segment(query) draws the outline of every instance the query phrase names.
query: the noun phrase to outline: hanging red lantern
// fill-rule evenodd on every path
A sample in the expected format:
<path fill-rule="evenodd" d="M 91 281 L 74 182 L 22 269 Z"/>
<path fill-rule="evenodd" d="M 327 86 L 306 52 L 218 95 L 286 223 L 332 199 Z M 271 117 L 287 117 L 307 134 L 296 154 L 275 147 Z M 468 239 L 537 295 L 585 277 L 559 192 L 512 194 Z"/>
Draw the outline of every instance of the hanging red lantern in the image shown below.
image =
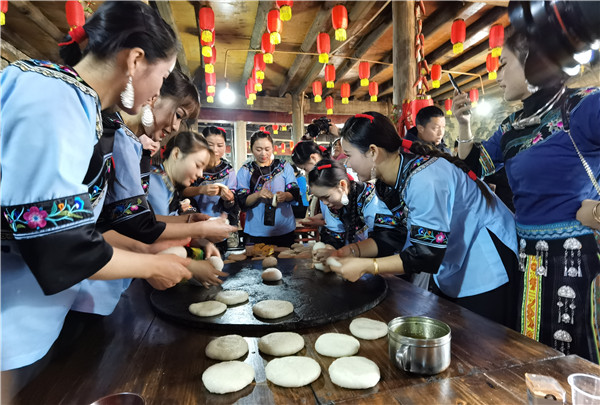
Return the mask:
<path fill-rule="evenodd" d="M 446 113 L 446 115 L 452 115 L 452 108 L 453 100 L 451 99 L 446 99 L 444 104 Z"/>
<path fill-rule="evenodd" d="M 488 53 L 487 57 L 486 58 L 486 69 L 488 73 L 488 76 L 489 80 L 493 80 L 497 79 L 497 71 L 499 67 L 499 58 L 493 56 L 493 53 Z"/>
<path fill-rule="evenodd" d="M 456 19 L 453 23 L 451 29 L 451 41 L 453 45 L 453 53 L 456 54 L 462 53 L 464 48 L 463 44 L 466 38 L 466 22 L 462 19 Z"/>
<path fill-rule="evenodd" d="M 369 62 L 363 61 L 359 63 L 359 71 L 360 85 L 364 87 L 369 85 L 370 69 L 370 67 Z"/>
<path fill-rule="evenodd" d="M 201 52 L 204 57 L 212 57 L 212 52 L 214 47 L 215 41 L 215 36 L 213 35 L 211 41 L 204 41 L 201 37 L 201 40 L 200 40 L 202 48 Z"/>
<path fill-rule="evenodd" d="M 377 101 L 378 93 L 379 91 L 377 82 L 372 81 L 372 82 L 369 83 L 369 89 L 370 101 L 375 102 Z"/>
<path fill-rule="evenodd" d="M 469 91 L 469 96 L 471 103 L 472 107 L 476 107 L 479 99 L 479 93 L 477 88 L 474 88 Z"/>
<path fill-rule="evenodd" d="M 255 92 L 261 92 L 263 89 L 262 85 L 263 81 L 263 79 L 258 79 L 254 78 L 254 86 Z"/>
<path fill-rule="evenodd" d="M 272 124 L 273 134 L 278 134 L 279 129 L 279 125 L 277 124 Z M 285 148 L 282 143 L 282 152 L 283 150 L 284 152 Z"/>
<path fill-rule="evenodd" d="M 83 6 L 79 1 L 75 0 L 67 0 L 65 5 L 66 13 L 67 24 L 71 27 L 70 30 L 73 30 L 74 28 L 83 26 L 85 23 L 85 16 Z"/>
<path fill-rule="evenodd" d="M 334 84 L 336 76 L 335 70 L 335 66 L 332 64 L 327 64 L 325 67 L 325 73 L 326 87 L 329 88 L 334 88 Z"/>
<path fill-rule="evenodd" d="M 264 79 L 265 75 L 264 74 L 266 67 L 264 59 L 262 54 L 260 53 L 255 53 L 254 58 L 255 79 Z"/>
<path fill-rule="evenodd" d="M 329 59 L 330 45 L 330 36 L 326 33 L 319 33 L 317 40 L 317 51 L 319 54 L 319 62 L 324 64 L 328 63 Z"/>
<path fill-rule="evenodd" d="M 249 88 L 250 98 L 252 98 L 254 101 L 256 98 L 256 80 L 252 77 L 250 77 L 247 82 Z"/>
<path fill-rule="evenodd" d="M 349 103 L 350 91 L 350 84 L 348 83 L 344 83 L 341 85 L 341 89 L 340 91 L 342 100 L 342 104 L 347 104 Z"/>
<path fill-rule="evenodd" d="M 5 16 L 8 10 L 8 0 L 0 0 L 0 26 L 3 25 L 5 25 Z"/>
<path fill-rule="evenodd" d="M 209 57 L 204 57 L 205 68 L 205 72 L 208 73 L 214 73 L 215 71 L 214 67 L 216 63 L 216 48 L 213 47 L 211 51 L 212 55 Z"/>
<path fill-rule="evenodd" d="M 348 15 L 346 7 L 343 5 L 336 5 L 332 10 L 332 24 L 335 31 L 335 39 L 338 41 L 345 41 L 347 37 L 346 29 L 348 28 Z"/>
<path fill-rule="evenodd" d="M 270 40 L 271 44 L 276 45 L 281 43 L 281 38 L 282 24 L 280 18 L 280 13 L 278 9 L 274 9 L 269 11 L 267 19 L 267 30 L 270 34 Z"/>
<path fill-rule="evenodd" d="M 259 131 L 264 132 L 266 132 L 266 126 L 260 126 L 259 129 Z"/>
<path fill-rule="evenodd" d="M 270 37 L 269 33 L 265 33 L 262 35 L 261 42 L 261 50 L 263 55 L 263 59 L 266 64 L 270 64 L 273 63 L 273 53 L 275 49 L 275 47 L 270 41 Z"/>
<path fill-rule="evenodd" d="M 435 88 L 439 88 L 440 86 L 440 81 L 442 73 L 442 69 L 441 65 L 437 64 L 433 64 L 431 68 L 431 74 L 430 72 L 432 83 L 432 87 Z"/>
<path fill-rule="evenodd" d="M 496 57 L 500 57 L 502 49 L 504 42 L 504 27 L 500 24 L 495 24 L 490 28 L 489 37 L 489 45 L 492 50 L 492 56 Z"/>
<path fill-rule="evenodd" d="M 322 101 L 322 86 L 321 82 L 319 80 L 312 82 L 312 89 L 314 97 L 314 102 L 319 103 Z"/>
<path fill-rule="evenodd" d="M 199 26 L 201 30 L 201 40 L 205 42 L 210 43 L 214 41 L 214 28 L 215 30 L 214 13 L 211 7 L 206 6 L 199 9 Z"/>
<path fill-rule="evenodd" d="M 334 101 L 332 96 L 328 96 L 325 100 L 326 106 L 327 115 L 332 115 L 333 113 Z"/>
<path fill-rule="evenodd" d="M 289 142 L 289 147 L 290 151 L 293 151 L 294 147 L 294 142 L 292 141 Z"/>
<path fill-rule="evenodd" d="M 292 16 L 292 10 L 291 8 L 293 4 L 293 0 L 277 0 L 276 3 L 277 5 L 280 9 L 280 17 L 281 21 L 287 21 L 291 20 Z"/>
<path fill-rule="evenodd" d="M 287 131 L 287 125 L 285 124 L 283 124 L 281 128 L 282 131 Z"/>
<path fill-rule="evenodd" d="M 215 93 L 214 91 L 209 91 L 208 86 L 206 90 L 206 94 L 207 98 L 206 99 L 208 103 L 214 103 L 214 99 Z"/>
<path fill-rule="evenodd" d="M 205 83 L 207 87 L 207 92 L 215 93 L 216 81 L 216 74 L 214 73 L 205 73 Z"/>

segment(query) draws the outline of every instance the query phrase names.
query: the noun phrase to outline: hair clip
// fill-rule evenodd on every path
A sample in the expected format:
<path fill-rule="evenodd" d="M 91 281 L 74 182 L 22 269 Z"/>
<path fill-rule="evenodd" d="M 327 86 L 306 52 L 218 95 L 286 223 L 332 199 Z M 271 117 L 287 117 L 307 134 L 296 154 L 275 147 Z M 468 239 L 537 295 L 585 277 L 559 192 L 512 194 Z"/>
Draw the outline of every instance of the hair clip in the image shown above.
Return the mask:
<path fill-rule="evenodd" d="M 370 115 L 366 114 L 357 114 L 353 117 L 358 118 L 365 118 L 370 120 L 370 123 L 373 123 L 374 117 Z"/>
<path fill-rule="evenodd" d="M 320 151 L 322 152 L 326 152 L 327 151 L 327 147 L 326 149 L 325 147 L 321 145 L 317 145 Z"/>
<path fill-rule="evenodd" d="M 266 131 L 259 131 L 265 134 L 270 135 L 270 132 L 265 130 Z"/>
<path fill-rule="evenodd" d="M 224 128 L 220 127 L 216 127 L 217 129 L 223 132 L 227 132 L 226 131 Z"/>
<path fill-rule="evenodd" d="M 406 139 L 402 139 L 402 147 L 406 149 L 410 149 L 413 143 L 412 141 Z"/>
<path fill-rule="evenodd" d="M 323 169 L 330 168 L 332 167 L 332 164 L 325 164 L 327 165 L 322 165 L 317 167 L 318 172 L 319 171 Z"/>
<path fill-rule="evenodd" d="M 475 173 L 471 170 L 467 173 L 467 174 L 469 178 L 470 178 L 475 181 L 477 180 L 477 177 Z"/>
<path fill-rule="evenodd" d="M 347 172 L 347 176 L 350 181 L 354 181 L 353 175 L 352 177 L 349 173 L 348 174 Z"/>
<path fill-rule="evenodd" d="M 68 36 L 72 37 L 70 41 L 58 43 L 58 46 L 66 46 L 71 44 L 75 42 L 79 44 L 80 43 L 87 38 L 87 34 L 83 26 L 78 26 L 70 31 Z"/>

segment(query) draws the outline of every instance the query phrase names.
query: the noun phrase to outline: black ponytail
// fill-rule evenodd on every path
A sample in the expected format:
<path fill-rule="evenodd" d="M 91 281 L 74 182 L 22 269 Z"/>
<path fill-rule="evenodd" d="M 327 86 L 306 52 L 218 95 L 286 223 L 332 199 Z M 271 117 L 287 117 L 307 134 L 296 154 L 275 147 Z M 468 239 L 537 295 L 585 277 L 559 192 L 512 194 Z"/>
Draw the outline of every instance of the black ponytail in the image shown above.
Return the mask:
<path fill-rule="evenodd" d="M 330 159 L 330 153 L 328 149 L 324 147 L 319 145 L 315 141 L 309 140 L 311 141 L 302 141 L 296 144 L 293 150 L 292 154 L 292 158 L 293 162 L 297 165 L 303 165 L 309 161 L 311 155 L 315 153 L 319 154 L 321 157 L 321 159 Z"/>
<path fill-rule="evenodd" d="M 207 150 L 211 155 L 213 155 L 204 136 L 196 132 L 190 131 L 185 131 L 179 133 L 171 138 L 167 143 L 163 152 L 162 155 L 163 160 L 168 159 L 175 146 L 185 155 L 202 150 Z"/>

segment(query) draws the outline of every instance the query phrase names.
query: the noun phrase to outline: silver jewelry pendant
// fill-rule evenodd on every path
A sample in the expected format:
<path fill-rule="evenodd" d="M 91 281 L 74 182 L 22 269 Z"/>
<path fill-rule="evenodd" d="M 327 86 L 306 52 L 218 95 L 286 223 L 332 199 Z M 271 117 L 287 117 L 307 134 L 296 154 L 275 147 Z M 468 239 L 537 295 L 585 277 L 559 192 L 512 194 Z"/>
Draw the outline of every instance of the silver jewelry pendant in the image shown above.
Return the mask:
<path fill-rule="evenodd" d="M 152 110 L 150 106 L 146 104 L 142 108 L 142 116 L 141 121 L 142 119 L 142 124 L 146 127 L 152 127 L 154 123 L 154 118 Z"/>
<path fill-rule="evenodd" d="M 132 83 L 132 76 L 129 76 L 129 78 L 125 88 L 120 94 L 121 102 L 123 107 L 128 108 L 132 108 L 134 105 L 134 89 Z"/>

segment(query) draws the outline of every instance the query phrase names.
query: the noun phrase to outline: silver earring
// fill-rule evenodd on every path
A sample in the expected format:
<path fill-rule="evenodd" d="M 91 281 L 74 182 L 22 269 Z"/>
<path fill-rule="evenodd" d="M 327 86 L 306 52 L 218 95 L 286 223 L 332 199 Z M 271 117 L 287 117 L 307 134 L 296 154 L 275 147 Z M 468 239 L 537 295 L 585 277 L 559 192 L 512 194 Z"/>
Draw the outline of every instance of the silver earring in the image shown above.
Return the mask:
<path fill-rule="evenodd" d="M 375 179 L 376 177 L 376 172 L 375 165 L 373 165 L 370 172 L 371 179 Z"/>
<path fill-rule="evenodd" d="M 349 199 L 347 194 L 343 193 L 341 197 L 341 203 L 345 206 L 349 204 Z"/>
<path fill-rule="evenodd" d="M 142 108 L 142 118 L 141 118 L 143 126 L 148 127 L 152 127 L 154 123 L 154 118 L 152 110 L 150 106 L 146 104 Z"/>
<path fill-rule="evenodd" d="M 126 108 L 132 108 L 134 105 L 134 89 L 132 83 L 132 76 L 129 76 L 129 78 L 127 84 L 125 88 L 121 93 L 120 95 L 121 101 L 122 106 Z"/>

